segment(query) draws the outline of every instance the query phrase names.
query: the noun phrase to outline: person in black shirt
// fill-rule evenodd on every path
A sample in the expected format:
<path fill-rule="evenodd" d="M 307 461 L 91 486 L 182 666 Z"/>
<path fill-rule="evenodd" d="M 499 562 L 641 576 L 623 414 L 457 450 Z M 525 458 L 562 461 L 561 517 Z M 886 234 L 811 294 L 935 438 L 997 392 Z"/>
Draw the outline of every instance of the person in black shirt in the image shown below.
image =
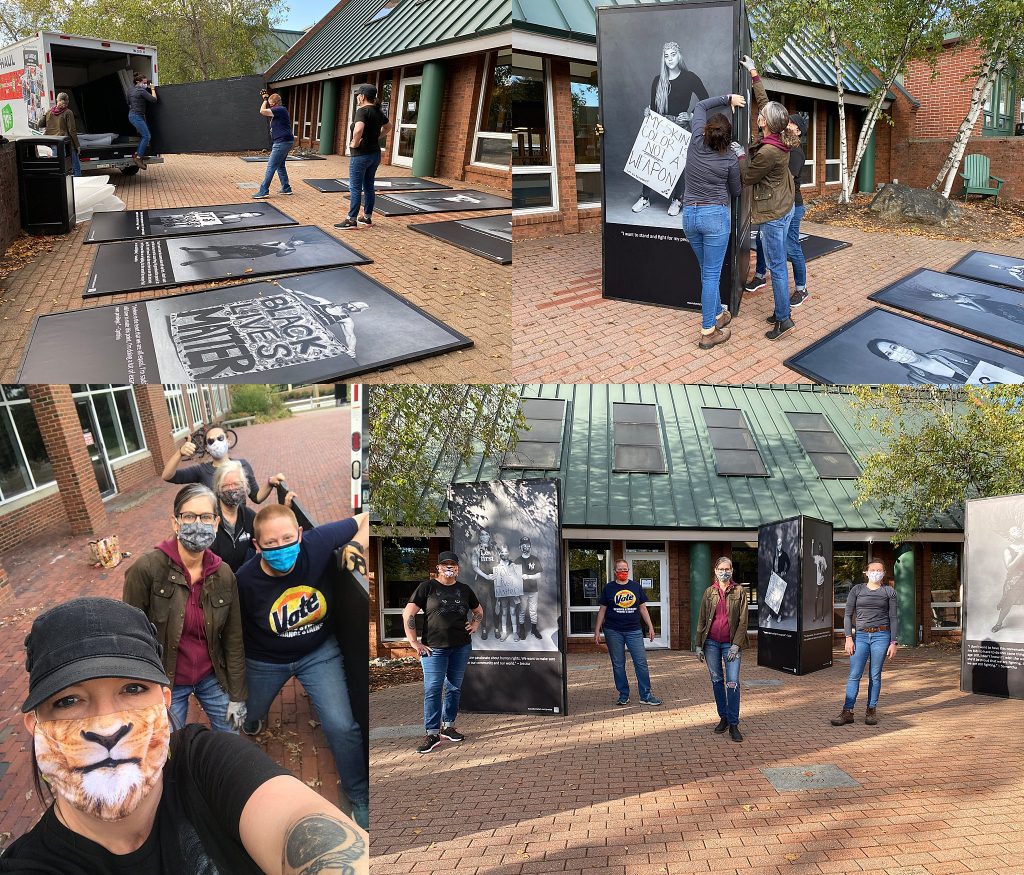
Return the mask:
<path fill-rule="evenodd" d="M 424 709 L 425 737 L 417 752 L 424 755 L 438 746 L 443 738 L 453 742 L 461 742 L 466 737 L 455 728 L 463 678 L 472 649 L 471 637 L 483 617 L 483 609 L 472 588 L 458 580 L 459 560 L 457 553 L 445 551 L 438 556 L 437 578 L 422 582 L 411 596 L 403 612 L 406 638 L 419 655 L 424 676 Z M 422 641 L 418 637 L 415 617 L 420 612 L 424 613 Z"/>
<path fill-rule="evenodd" d="M 212 872 L 251 875 L 318 871 L 344 864 L 345 871 L 368 872 L 367 836 L 343 813 L 244 739 L 193 724 L 172 733 L 168 709 L 171 691 L 150 622 L 141 609 L 107 598 L 79 598 L 54 607 L 36 618 L 26 642 L 29 691 L 22 708 L 24 724 L 32 739 L 38 793 L 44 799 L 43 778 L 53 801 L 38 822 L 0 855 L 0 872 L 63 875 L 207 875 Z"/>
<path fill-rule="evenodd" d="M 349 149 L 350 153 L 349 173 L 350 207 L 346 220 L 333 226 L 342 230 L 357 229 L 359 225 L 372 226 L 372 215 L 375 199 L 375 175 L 381 159 L 380 137 L 391 129 L 391 124 L 376 101 L 378 89 L 366 83 L 355 86 L 356 109 L 350 131 Z M 361 204 L 364 211 L 362 216 L 358 215 Z"/>
<path fill-rule="evenodd" d="M 526 617 L 528 613 L 532 631 L 531 634 L 538 639 L 543 639 L 538 627 L 538 608 L 539 584 L 543 570 L 539 559 L 532 555 L 532 545 L 529 537 L 523 536 L 520 540 L 521 555 L 518 560 L 522 572 L 523 592 L 519 602 L 519 623 L 522 627 L 521 636 L 522 640 L 526 641 Z"/>
<path fill-rule="evenodd" d="M 213 490 L 217 498 L 217 512 L 220 520 L 211 551 L 218 556 L 235 572 L 256 553 L 253 545 L 255 512 L 246 504 L 247 476 L 241 461 L 228 460 L 213 470 Z M 285 497 L 284 504 L 290 508 L 295 494 L 289 491 Z"/>

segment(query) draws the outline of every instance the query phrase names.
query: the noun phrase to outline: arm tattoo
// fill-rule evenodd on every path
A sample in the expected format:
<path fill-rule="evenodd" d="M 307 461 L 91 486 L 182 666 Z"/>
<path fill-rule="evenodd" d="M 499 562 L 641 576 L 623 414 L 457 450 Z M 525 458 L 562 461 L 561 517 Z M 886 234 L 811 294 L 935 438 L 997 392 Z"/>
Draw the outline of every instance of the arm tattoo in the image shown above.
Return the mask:
<path fill-rule="evenodd" d="M 353 875 L 365 869 L 366 846 L 364 840 L 354 829 L 335 818 L 322 814 L 313 814 L 302 818 L 291 826 L 287 832 L 283 854 L 283 872 L 298 875 L 328 875 Z"/>
<path fill-rule="evenodd" d="M 415 617 L 409 617 L 406 622 L 406 628 L 410 630 L 415 630 L 416 626 Z"/>

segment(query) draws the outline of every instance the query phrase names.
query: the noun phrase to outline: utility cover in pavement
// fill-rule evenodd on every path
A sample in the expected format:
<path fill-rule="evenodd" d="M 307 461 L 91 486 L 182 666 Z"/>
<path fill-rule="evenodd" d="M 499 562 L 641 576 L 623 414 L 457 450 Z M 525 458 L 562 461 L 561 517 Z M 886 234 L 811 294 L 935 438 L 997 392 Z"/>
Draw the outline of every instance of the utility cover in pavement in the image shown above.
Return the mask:
<path fill-rule="evenodd" d="M 833 765 L 807 765 L 802 766 L 771 768 L 763 768 L 762 772 L 777 791 L 798 791 L 846 788 L 859 788 L 860 784 L 842 770 Z"/>

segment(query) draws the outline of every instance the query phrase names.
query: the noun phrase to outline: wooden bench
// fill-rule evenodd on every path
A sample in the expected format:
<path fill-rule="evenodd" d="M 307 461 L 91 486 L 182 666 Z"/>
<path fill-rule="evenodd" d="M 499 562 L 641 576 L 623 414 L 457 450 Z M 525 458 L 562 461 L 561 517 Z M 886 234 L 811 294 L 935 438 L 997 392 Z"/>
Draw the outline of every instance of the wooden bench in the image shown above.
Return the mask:
<path fill-rule="evenodd" d="M 969 194 L 978 194 L 984 196 L 994 196 L 997 204 L 1000 191 L 1006 180 L 990 175 L 990 160 L 987 156 L 979 154 L 965 156 L 964 163 L 964 168 L 960 175 L 964 182 L 963 194 L 965 202 Z M 992 179 L 998 184 L 994 187 L 989 184 Z"/>
<path fill-rule="evenodd" d="M 222 423 L 224 427 L 245 426 L 249 425 L 255 422 L 255 416 L 249 416 L 228 420 L 226 420 Z"/>

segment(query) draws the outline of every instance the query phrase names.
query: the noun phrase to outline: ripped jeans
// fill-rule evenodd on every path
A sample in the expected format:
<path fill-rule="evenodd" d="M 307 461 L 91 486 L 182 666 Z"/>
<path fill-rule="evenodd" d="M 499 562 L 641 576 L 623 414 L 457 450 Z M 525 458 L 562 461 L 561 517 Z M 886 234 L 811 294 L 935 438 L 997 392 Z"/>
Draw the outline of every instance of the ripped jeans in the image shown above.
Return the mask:
<path fill-rule="evenodd" d="M 719 717 L 726 720 L 729 725 L 737 725 L 739 721 L 740 693 L 739 678 L 741 655 L 729 662 L 725 657 L 731 646 L 730 642 L 722 643 L 714 641 L 709 638 L 705 642 L 703 650 L 711 680 Z"/>

